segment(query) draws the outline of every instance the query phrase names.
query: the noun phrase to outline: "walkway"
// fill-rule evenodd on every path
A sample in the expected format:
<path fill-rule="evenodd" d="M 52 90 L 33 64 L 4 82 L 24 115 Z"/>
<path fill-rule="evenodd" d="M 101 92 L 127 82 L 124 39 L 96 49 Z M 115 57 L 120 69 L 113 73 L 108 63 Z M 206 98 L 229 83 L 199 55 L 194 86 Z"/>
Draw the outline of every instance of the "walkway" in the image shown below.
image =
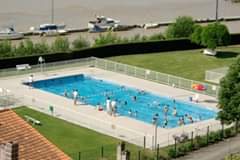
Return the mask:
<path fill-rule="evenodd" d="M 212 145 L 208 147 L 203 148 L 188 155 L 177 159 L 178 160 L 223 160 L 226 155 L 233 153 L 239 152 L 240 150 L 240 135 L 236 136 L 238 137 L 234 137 L 223 141 L 214 145 Z"/>

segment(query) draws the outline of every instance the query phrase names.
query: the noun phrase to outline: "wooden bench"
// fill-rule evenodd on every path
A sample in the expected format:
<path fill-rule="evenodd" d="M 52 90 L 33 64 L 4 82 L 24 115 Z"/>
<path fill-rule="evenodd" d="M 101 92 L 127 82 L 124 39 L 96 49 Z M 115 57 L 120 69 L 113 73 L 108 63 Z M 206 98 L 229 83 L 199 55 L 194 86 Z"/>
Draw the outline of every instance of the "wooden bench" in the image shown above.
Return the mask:
<path fill-rule="evenodd" d="M 35 124 L 40 125 L 41 125 L 41 122 L 40 121 L 33 118 L 29 116 L 25 115 L 24 116 L 28 122 L 30 122 L 34 124 L 35 126 Z"/>
<path fill-rule="evenodd" d="M 20 65 L 16 65 L 16 69 L 18 70 L 22 70 L 31 69 L 31 66 L 28 64 L 18 64 Z"/>

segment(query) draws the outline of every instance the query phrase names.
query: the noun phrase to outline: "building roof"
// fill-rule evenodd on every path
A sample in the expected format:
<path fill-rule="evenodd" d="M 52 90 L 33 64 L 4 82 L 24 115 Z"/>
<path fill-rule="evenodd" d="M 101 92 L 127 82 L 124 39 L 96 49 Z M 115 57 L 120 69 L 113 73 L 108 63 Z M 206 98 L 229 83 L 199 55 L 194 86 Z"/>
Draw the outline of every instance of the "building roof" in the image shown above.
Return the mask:
<path fill-rule="evenodd" d="M 30 125 L 21 118 L 14 112 L 11 110 L 0 110 L 0 144 L 8 142 L 13 141 L 17 142 L 19 145 L 19 160 L 70 160 L 70 158 L 54 145 L 51 143 L 36 130 Z"/>

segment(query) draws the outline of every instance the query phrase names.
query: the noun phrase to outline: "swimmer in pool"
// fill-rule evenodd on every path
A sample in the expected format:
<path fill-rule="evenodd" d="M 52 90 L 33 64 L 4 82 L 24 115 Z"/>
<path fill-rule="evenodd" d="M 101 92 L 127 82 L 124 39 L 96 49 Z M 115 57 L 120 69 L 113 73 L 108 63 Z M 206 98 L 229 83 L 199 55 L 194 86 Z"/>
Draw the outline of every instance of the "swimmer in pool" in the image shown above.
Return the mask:
<path fill-rule="evenodd" d="M 133 101 L 137 101 L 137 97 L 135 96 L 133 96 Z"/>
<path fill-rule="evenodd" d="M 132 116 L 132 111 L 131 108 L 128 112 L 129 116 Z"/>
<path fill-rule="evenodd" d="M 66 89 L 65 88 L 63 95 L 65 96 L 63 97 L 68 97 L 68 93 Z"/>
<path fill-rule="evenodd" d="M 173 117 L 174 115 L 176 118 L 177 114 L 177 110 L 175 106 L 174 108 L 173 111 L 172 115 L 173 113 Z"/>

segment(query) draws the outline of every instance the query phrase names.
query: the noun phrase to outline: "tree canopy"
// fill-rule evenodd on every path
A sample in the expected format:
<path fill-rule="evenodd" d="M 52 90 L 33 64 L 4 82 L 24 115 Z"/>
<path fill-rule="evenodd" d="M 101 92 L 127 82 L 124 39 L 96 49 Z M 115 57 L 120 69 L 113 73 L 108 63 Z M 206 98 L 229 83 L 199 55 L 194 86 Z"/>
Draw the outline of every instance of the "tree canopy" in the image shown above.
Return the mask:
<path fill-rule="evenodd" d="M 196 25 L 194 29 L 194 31 L 191 36 L 190 39 L 191 37 L 191 41 L 197 44 L 201 45 L 202 41 L 201 43 L 201 34 L 203 30 L 203 27 L 199 25 Z"/>
<path fill-rule="evenodd" d="M 205 27 L 204 28 L 201 33 L 201 43 L 204 47 L 205 46 L 210 49 L 215 49 L 217 46 L 222 45 L 228 45 L 230 42 L 230 34 L 226 26 L 222 24 L 218 23 L 212 23 L 214 24 L 210 24 Z M 200 30 L 196 30 L 196 32 L 198 31 Z"/>
<path fill-rule="evenodd" d="M 231 65 L 227 74 L 221 81 L 220 83 L 220 87 L 219 96 L 218 94 L 220 108 L 222 109 L 218 114 L 218 118 L 222 120 L 222 121 L 226 123 L 239 122 L 240 118 L 240 56 L 236 61 L 236 62 Z"/>
<path fill-rule="evenodd" d="M 167 38 L 174 38 L 191 37 L 189 36 L 193 33 L 194 29 L 195 22 L 194 21 L 192 18 L 193 17 L 186 16 L 182 16 L 177 18 L 175 23 L 171 24 L 167 29 L 166 34 Z"/>

